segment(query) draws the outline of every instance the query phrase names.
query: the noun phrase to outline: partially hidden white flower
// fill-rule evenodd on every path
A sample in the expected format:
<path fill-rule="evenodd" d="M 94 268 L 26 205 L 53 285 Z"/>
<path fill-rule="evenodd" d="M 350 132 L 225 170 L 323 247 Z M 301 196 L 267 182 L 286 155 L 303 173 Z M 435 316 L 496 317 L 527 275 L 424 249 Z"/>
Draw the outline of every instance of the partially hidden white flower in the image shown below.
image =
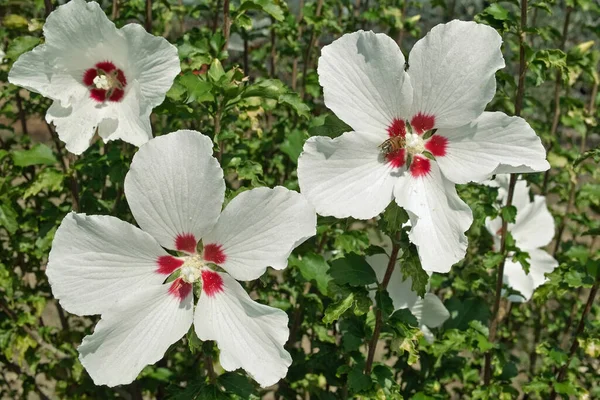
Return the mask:
<path fill-rule="evenodd" d="M 558 266 L 558 262 L 549 254 L 541 248 L 547 246 L 551 242 L 555 232 L 554 219 L 548 210 L 545 196 L 534 195 L 533 201 L 530 201 L 529 189 L 526 180 L 517 180 L 515 187 L 512 204 L 517 210 L 517 215 L 514 224 L 508 224 L 507 230 L 512 234 L 516 246 L 529 254 L 529 274 L 527 274 L 519 262 L 512 261 L 512 254 L 508 255 L 504 265 L 503 282 L 521 294 L 509 294 L 508 299 L 513 302 L 524 302 L 530 299 L 535 289 L 547 281 L 545 274 L 550 273 Z M 497 175 L 495 180 L 486 182 L 490 186 L 498 187 L 498 201 L 502 204 L 506 204 L 509 184 L 509 175 Z M 502 223 L 501 218 L 490 219 L 486 218 L 486 227 L 494 239 L 494 248 L 499 251 L 501 238 L 500 235 Z"/>
<path fill-rule="evenodd" d="M 442 325 L 451 315 L 438 297 L 432 293 L 426 293 L 422 299 L 412 288 L 412 281 L 411 277 L 404 277 L 401 264 L 398 261 L 391 275 L 387 288 L 387 291 L 393 304 L 394 311 L 402 309 L 409 309 L 415 317 L 426 340 L 431 344 L 434 340 L 434 335 L 429 328 L 436 328 Z M 366 260 L 373 269 L 379 282 L 383 281 L 390 258 L 388 253 L 380 253 L 366 257 Z M 391 248 L 391 240 L 385 235 L 383 249 L 389 252 Z M 374 300 L 374 292 L 371 292 L 372 299 Z M 427 272 L 430 277 L 433 272 Z"/>
<path fill-rule="evenodd" d="M 73 0 L 59 7 L 49 15 L 43 28 L 45 43 L 20 56 L 13 66 L 8 77 L 9 82 L 40 94 L 55 101 L 46 113 L 46 120 L 55 124 L 57 133 L 70 152 L 80 154 L 88 148 L 95 131 L 105 141 L 120 139 L 140 147 L 151 138 L 150 114 L 153 108 L 162 103 L 175 77 L 181 71 L 176 47 L 163 38 L 150 35 L 140 24 L 129 24 L 118 30 L 95 1 L 87 3 L 83 0 Z"/>
<path fill-rule="evenodd" d="M 236 280 L 253 280 L 262 275 L 268 266 L 283 269 L 292 250 L 316 232 L 316 213 L 302 195 L 282 187 L 253 189 L 239 194 L 221 211 L 225 190 L 223 171 L 213 156 L 211 139 L 195 131 L 179 131 L 151 140 L 139 149 L 125 178 L 125 194 L 132 213 L 141 229 L 113 217 L 72 213 L 67 215 L 56 232 L 48 262 L 47 273 L 53 294 L 67 311 L 80 315 L 102 314 L 93 335 L 85 337 L 79 349 L 81 362 L 96 383 L 112 386 L 132 382 L 144 367 L 161 359 L 170 345 L 186 334 L 193 322 L 196 334 L 202 340 L 215 340 L 220 350 L 220 364 L 227 371 L 243 368 L 264 387 L 274 384 L 286 374 L 292 359 L 283 346 L 289 337 L 288 318 L 284 311 L 254 302 Z M 193 284 L 202 286 L 195 313 L 193 309 Z M 179 252 L 177 256 L 170 255 L 165 249 Z"/>
<path fill-rule="evenodd" d="M 466 231 L 472 223 L 472 212 L 456 193 L 455 184 L 483 181 L 494 173 L 543 171 L 549 168 L 541 141 L 524 119 L 497 112 L 484 112 L 486 105 L 495 95 L 495 72 L 505 66 L 500 47 L 503 40 L 493 28 L 472 22 L 453 21 L 435 27 L 413 47 L 405 72 L 405 58 L 394 40 L 383 34 L 360 31 L 345 35 L 323 48 L 318 67 L 319 79 L 324 91 L 325 104 L 354 130 L 334 139 L 326 137 L 312 137 L 305 144 L 299 160 L 298 175 L 301 190 L 321 215 L 369 219 L 381 213 L 393 199 L 407 211 L 413 226 L 408 238 L 416 245 L 424 270 L 444 273 L 464 257 L 467 246 Z"/>

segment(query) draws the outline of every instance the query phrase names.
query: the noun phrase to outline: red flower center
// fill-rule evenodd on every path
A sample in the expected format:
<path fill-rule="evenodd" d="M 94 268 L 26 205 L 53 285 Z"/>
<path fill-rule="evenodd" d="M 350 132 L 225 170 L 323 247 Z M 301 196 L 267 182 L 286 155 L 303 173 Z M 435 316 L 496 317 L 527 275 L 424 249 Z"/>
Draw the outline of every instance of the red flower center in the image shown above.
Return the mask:
<path fill-rule="evenodd" d="M 414 178 L 427 175 L 431 169 L 430 160 L 421 154 L 427 152 L 436 157 L 442 157 L 446 155 L 448 145 L 448 141 L 445 137 L 435 134 L 426 138 L 425 133 L 433 129 L 435 125 L 435 116 L 421 113 L 420 112 L 411 118 L 410 123 L 411 130 L 408 128 L 406 122 L 398 118 L 394 118 L 387 128 L 389 138 L 379 146 L 388 163 L 397 169 L 405 166 L 408 160 L 412 160 L 409 167 L 410 172 Z"/>
<path fill-rule="evenodd" d="M 93 68 L 87 69 L 83 75 L 82 82 L 90 89 L 90 97 L 99 102 L 111 101 L 118 102 L 124 97 L 127 80 L 122 70 L 118 68 L 110 61 L 98 62 Z"/>

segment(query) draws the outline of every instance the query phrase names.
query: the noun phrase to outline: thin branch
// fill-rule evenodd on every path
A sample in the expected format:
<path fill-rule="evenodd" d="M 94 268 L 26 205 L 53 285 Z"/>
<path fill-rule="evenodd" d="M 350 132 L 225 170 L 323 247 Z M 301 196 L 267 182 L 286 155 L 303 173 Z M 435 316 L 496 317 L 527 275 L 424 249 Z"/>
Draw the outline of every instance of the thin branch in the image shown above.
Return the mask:
<path fill-rule="evenodd" d="M 111 18 L 112 16 L 112 21 L 114 21 L 118 18 L 119 14 L 119 0 L 113 0 L 112 5 L 112 13 Z"/>
<path fill-rule="evenodd" d="M 230 17 L 230 0 L 224 0 L 223 3 L 223 26 L 224 44 L 223 49 L 227 51 L 230 35 L 230 30 L 231 26 Z"/>
<path fill-rule="evenodd" d="M 304 287 L 302 296 L 298 300 L 294 312 L 292 320 L 292 325 L 290 329 L 290 333 L 289 338 L 286 344 L 286 347 L 291 348 L 295 345 L 299 328 L 301 328 L 303 307 L 305 296 L 309 293 L 311 286 L 310 282 L 307 282 Z"/>
<path fill-rule="evenodd" d="M 374 330 L 373 335 L 369 343 L 367 359 L 365 365 L 365 374 L 370 375 L 374 358 L 375 352 L 379 339 L 383 322 L 383 319 L 381 307 L 378 305 Z M 391 254 L 383 280 L 380 286 L 379 290 L 386 290 L 395 267 L 400 248 L 400 244 L 396 240 L 393 243 Z"/>
<path fill-rule="evenodd" d="M 212 354 L 207 352 L 204 357 L 204 361 L 207 372 L 207 375 L 211 384 L 214 384 L 216 381 L 216 375 L 214 369 L 213 363 Z"/>
<path fill-rule="evenodd" d="M 600 274 L 597 274 L 596 280 L 590 291 L 588 298 L 576 331 L 574 335 L 567 360 L 559 370 L 557 376 L 555 383 L 559 383 L 563 381 L 566 375 L 570 363 L 575 353 L 579 347 L 578 337 L 583 333 L 586 320 L 596 296 L 600 282 Z M 557 395 L 554 384 L 549 400 L 554 400 Z"/>
<path fill-rule="evenodd" d="M 501 314 L 499 313 L 503 283 L 504 269 L 505 263 L 507 256 L 506 245 L 506 241 L 508 221 L 502 217 L 500 252 L 502 255 L 502 259 L 498 268 L 495 289 L 495 295 L 491 321 L 489 329 L 489 342 L 493 344 L 496 340 L 497 331 L 501 318 Z M 492 355 L 491 351 L 485 352 L 485 362 L 483 374 L 484 382 L 485 385 L 489 385 L 491 378 L 491 363 Z M 506 205 L 506 207 L 511 206 L 514 194 L 514 190 L 517 179 L 517 174 L 511 174 L 510 179 Z"/>
<path fill-rule="evenodd" d="M 249 76 L 249 46 L 248 35 L 247 31 L 244 29 L 242 30 L 243 42 L 243 46 L 244 50 L 243 55 L 243 64 L 244 72 L 245 76 Z"/>
<path fill-rule="evenodd" d="M 401 13 L 401 22 L 402 24 L 400 29 L 398 35 L 397 43 L 399 48 L 402 48 L 402 43 L 405 35 L 406 29 L 405 31 L 404 25 L 406 18 L 407 9 L 408 9 L 409 0 L 404 0 L 403 7 Z"/>
<path fill-rule="evenodd" d="M 224 144 L 222 140 L 221 139 L 220 141 L 218 137 L 221 131 L 221 113 L 222 115 L 221 105 L 219 104 L 214 116 L 213 121 L 214 119 L 214 133 L 213 140 L 218 140 L 219 146 L 219 149 L 217 154 L 217 158 L 219 162 L 221 162 L 223 153 L 223 148 Z"/>
<path fill-rule="evenodd" d="M 554 100 L 554 108 L 551 128 L 549 137 L 553 139 L 556 134 L 560 120 L 561 111 L 560 102 L 562 83 L 562 72 L 558 69 L 557 72 L 555 82 L 553 102 Z M 570 21 L 570 16 L 572 11 L 572 7 L 567 7 L 563 27 L 561 38 L 561 42 L 559 44 L 559 49 L 564 51 L 568 33 Z M 548 188 L 550 169 L 545 172 L 542 187 L 542 193 L 546 194 Z M 548 150 L 552 149 L 553 143 L 551 143 Z"/>
<path fill-rule="evenodd" d="M 26 119 L 26 113 L 22 102 L 22 98 L 17 90 L 16 94 L 16 100 L 18 111 L 19 118 L 21 125 L 22 131 L 24 135 L 28 135 L 28 131 Z"/>
<path fill-rule="evenodd" d="M 152 0 L 146 0 L 145 13 L 145 25 L 144 25 L 147 32 L 151 33 L 152 31 L 152 22 L 153 24 L 152 15 Z"/>
<path fill-rule="evenodd" d="M 44 0 L 45 10 L 45 17 L 47 18 L 53 10 L 52 0 Z"/>
<path fill-rule="evenodd" d="M 275 79 L 276 76 L 276 60 L 277 56 L 276 41 L 275 22 L 274 18 L 271 18 L 270 41 L 271 39 L 270 46 L 271 44 L 270 57 L 270 76 Z"/>
<path fill-rule="evenodd" d="M 59 156 L 61 169 L 67 178 L 69 185 L 72 203 L 72 207 L 75 212 L 78 212 L 80 209 L 80 205 L 79 190 L 76 173 L 73 170 L 73 174 L 71 177 L 70 170 L 69 161 L 67 156 L 64 152 L 64 149 L 58 136 L 56 132 L 48 122 L 45 123 L 50 134 Z"/>
<path fill-rule="evenodd" d="M 317 38 L 316 30 L 313 28 L 311 34 L 310 42 L 305 54 L 303 65 L 302 85 L 300 93 L 301 98 L 303 99 L 305 98 L 305 94 L 306 80 L 310 63 L 312 51 L 315 45 Z M 316 18 L 320 17 L 322 12 L 323 0 L 318 0 L 317 5 L 316 13 L 315 14 Z"/>
<path fill-rule="evenodd" d="M 504 267 L 507 256 L 506 241 L 508 222 L 503 216 L 502 218 L 500 252 L 502 259 L 498 267 L 495 291 L 495 296 L 491 321 L 489 329 L 489 341 L 493 344 L 496 340 L 497 330 L 502 316 L 499 312 L 503 285 Z M 527 0 L 521 0 L 521 20 L 519 36 L 519 44 L 520 48 L 519 55 L 519 72 L 518 85 L 515 103 L 515 115 L 520 117 L 522 109 L 524 96 L 526 67 L 525 50 L 525 46 L 527 23 Z M 489 385 L 491 380 L 492 372 L 491 364 L 492 362 L 492 353 L 490 349 L 485 355 L 485 361 L 483 373 L 484 384 Z M 517 178 L 517 174 L 511 174 L 510 177 L 507 199 L 505 207 L 511 207 Z"/>
<path fill-rule="evenodd" d="M 304 0 L 299 0 L 299 13 L 296 20 L 298 27 L 298 34 L 297 39 L 299 43 L 302 38 L 303 32 L 303 25 L 301 24 L 303 17 Z M 292 90 L 296 91 L 297 86 L 298 68 L 298 58 L 296 55 L 293 60 L 292 68 L 292 72 L 291 83 Z"/>
<path fill-rule="evenodd" d="M 26 325 L 22 325 L 21 327 L 40 347 L 49 351 L 55 355 L 59 359 L 63 359 L 72 358 L 71 356 L 58 349 L 51 344 L 45 341 L 37 332 Z M 7 305 L 0 301 L 0 308 L 8 317 L 14 321 L 18 319 L 14 313 L 9 309 Z"/>

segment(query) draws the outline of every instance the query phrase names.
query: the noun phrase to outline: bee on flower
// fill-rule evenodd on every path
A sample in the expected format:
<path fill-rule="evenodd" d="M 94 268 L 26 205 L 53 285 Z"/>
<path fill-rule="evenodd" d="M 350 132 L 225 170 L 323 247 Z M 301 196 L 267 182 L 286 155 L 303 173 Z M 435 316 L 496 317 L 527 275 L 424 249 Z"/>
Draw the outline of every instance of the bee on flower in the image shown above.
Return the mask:
<path fill-rule="evenodd" d="M 480 24 L 455 20 L 435 27 L 413 47 L 407 62 L 395 41 L 384 34 L 360 31 L 345 35 L 323 48 L 318 67 L 319 81 L 324 91 L 325 104 L 353 130 L 335 138 L 316 136 L 306 142 L 298 163 L 299 186 L 320 215 L 342 218 L 370 219 L 377 216 L 393 201 L 406 210 L 410 217 L 412 228 L 408 237 L 416 246 L 424 270 L 445 273 L 465 256 L 467 245 L 466 231 L 473 221 L 472 212 L 456 192 L 455 184 L 484 181 L 494 174 L 543 171 L 549 168 L 541 141 L 525 120 L 498 112 L 485 112 L 486 105 L 492 100 L 496 90 L 495 72 L 505 65 L 501 50 L 502 38 L 493 28 Z"/>

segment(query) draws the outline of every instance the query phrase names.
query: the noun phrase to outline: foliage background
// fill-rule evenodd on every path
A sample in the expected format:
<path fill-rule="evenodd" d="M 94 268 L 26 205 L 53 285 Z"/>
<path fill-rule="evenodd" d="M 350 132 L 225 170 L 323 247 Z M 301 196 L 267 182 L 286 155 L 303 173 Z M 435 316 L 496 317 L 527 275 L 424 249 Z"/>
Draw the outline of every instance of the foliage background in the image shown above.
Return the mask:
<path fill-rule="evenodd" d="M 362 261 L 360 256 L 373 252 L 379 232 L 389 230 L 394 216 L 390 210 L 381 221 L 319 219 L 318 235 L 295 251 L 284 273 L 269 272 L 246 288 L 254 298 L 287 311 L 290 319 L 290 340 L 286 346 L 295 360 L 285 380 L 263 391 L 242 372 L 224 373 L 215 361 L 219 353 L 212 342 L 201 343 L 192 333 L 170 348 L 162 361 L 145 369 L 134 384 L 115 388 L 96 387 L 78 361 L 76 347 L 98 319 L 66 314 L 53 298 L 44 271 L 54 232 L 65 214 L 73 209 L 90 214 L 108 214 L 133 221 L 123 194 L 123 179 L 136 148 L 123 142 L 96 143 L 80 157 L 67 154 L 53 130 L 43 119 L 49 100 L 6 83 L 8 71 L 18 56 L 41 42 L 44 17 L 59 4 L 54 0 L 1 0 L 0 48 L 6 52 L 0 73 L 0 398 L 76 398 L 175 399 L 280 398 L 286 399 L 387 398 L 441 399 L 450 398 L 550 398 L 553 390 L 563 398 L 600 399 L 600 310 L 593 303 L 599 277 L 600 184 L 598 177 L 600 6 L 596 0 L 529 0 L 527 29 L 521 32 L 519 1 L 300 0 L 287 2 L 272 0 L 162 0 L 100 1 L 104 9 L 118 27 L 135 21 L 178 46 L 183 68 L 163 104 L 154 110 L 152 122 L 155 136 L 183 128 L 197 129 L 213 138 L 228 183 L 227 199 L 251 187 L 282 185 L 298 191 L 296 164 L 304 142 L 311 135 L 338 136 L 347 127 L 325 108 L 315 68 L 321 48 L 344 33 L 366 28 L 386 33 L 397 41 L 406 55 L 416 40 L 437 24 L 456 18 L 490 24 L 503 36 L 506 67 L 497 74 L 497 94 L 489 109 L 513 114 L 519 69 L 519 36 L 525 32 L 526 66 L 523 114 L 549 149 L 550 173 L 526 175 L 535 193 L 546 195 L 558 229 L 549 250 L 561 263 L 528 304 L 501 303 L 497 340 L 488 341 L 497 267 L 501 259 L 491 251 L 491 240 L 483 225 L 486 216 L 497 215 L 494 189 L 466 184 L 458 190 L 474 211 L 467 257 L 446 275 L 435 274 L 431 287 L 451 312 L 451 317 L 436 333 L 436 342 L 427 344 L 408 310 L 389 315 L 389 299 L 384 293 L 379 298 L 385 321 L 371 375 L 363 374 L 367 345 L 373 333 L 375 311 L 360 277 L 348 282 L 343 269 Z M 481 376 L 486 351 L 493 355 L 492 384 L 483 386 Z"/>

